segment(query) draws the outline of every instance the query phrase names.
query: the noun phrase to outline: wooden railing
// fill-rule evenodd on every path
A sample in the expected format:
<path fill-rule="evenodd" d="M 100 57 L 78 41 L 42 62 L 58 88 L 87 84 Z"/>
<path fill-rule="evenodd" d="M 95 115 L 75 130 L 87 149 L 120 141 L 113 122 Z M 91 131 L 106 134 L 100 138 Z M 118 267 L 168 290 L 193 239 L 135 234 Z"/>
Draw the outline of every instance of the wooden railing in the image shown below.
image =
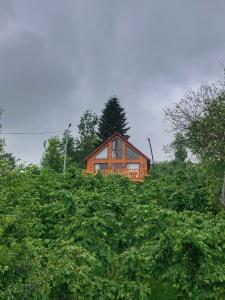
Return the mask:
<path fill-rule="evenodd" d="M 112 174 L 117 174 L 128 177 L 130 179 L 133 181 L 143 181 L 144 177 L 148 175 L 148 171 L 144 169 L 106 169 L 102 170 L 98 170 L 93 173 L 96 174 L 99 172 L 103 174 L 105 176 Z M 89 172 L 85 171 L 84 174 L 92 173 L 93 172 Z"/>

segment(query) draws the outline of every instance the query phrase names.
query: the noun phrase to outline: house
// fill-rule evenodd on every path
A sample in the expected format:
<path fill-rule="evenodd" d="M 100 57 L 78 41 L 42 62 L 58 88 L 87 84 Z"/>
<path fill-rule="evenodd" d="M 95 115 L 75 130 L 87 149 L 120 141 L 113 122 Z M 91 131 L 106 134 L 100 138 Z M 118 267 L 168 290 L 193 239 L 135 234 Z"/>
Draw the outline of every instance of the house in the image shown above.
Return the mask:
<path fill-rule="evenodd" d="M 149 173 L 150 163 L 150 159 L 138 149 L 133 145 L 122 135 L 118 133 L 116 133 L 104 142 L 93 152 L 85 158 L 86 166 L 86 174 L 95 174 L 99 171 L 105 175 L 112 174 L 120 174 L 126 176 L 134 181 L 143 181 L 143 178 Z"/>

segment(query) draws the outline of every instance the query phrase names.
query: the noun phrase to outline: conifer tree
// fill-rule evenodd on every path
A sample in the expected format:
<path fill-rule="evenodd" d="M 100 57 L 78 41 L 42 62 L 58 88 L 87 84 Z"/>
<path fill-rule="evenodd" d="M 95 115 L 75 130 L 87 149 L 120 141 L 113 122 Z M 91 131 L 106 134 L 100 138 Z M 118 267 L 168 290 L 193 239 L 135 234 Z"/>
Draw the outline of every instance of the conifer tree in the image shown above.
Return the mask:
<path fill-rule="evenodd" d="M 114 96 L 109 99 L 107 103 L 106 103 L 99 121 L 98 134 L 100 142 L 100 143 L 104 141 L 108 138 L 110 137 L 116 132 L 120 133 L 128 139 L 130 137 L 126 134 L 130 127 L 127 127 L 127 122 L 126 113 L 123 107 L 121 107 L 119 98 L 115 96 Z"/>

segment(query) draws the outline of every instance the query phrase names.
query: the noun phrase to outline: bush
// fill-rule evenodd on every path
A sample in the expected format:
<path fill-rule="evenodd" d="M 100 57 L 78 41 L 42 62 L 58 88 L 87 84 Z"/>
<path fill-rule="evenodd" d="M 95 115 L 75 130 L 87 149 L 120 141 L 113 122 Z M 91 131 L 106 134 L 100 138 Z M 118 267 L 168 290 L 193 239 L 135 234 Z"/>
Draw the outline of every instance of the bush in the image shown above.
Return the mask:
<path fill-rule="evenodd" d="M 157 165 L 143 184 L 133 183 L 126 178 L 118 176 L 83 176 L 79 170 L 71 168 L 65 175 L 32 166 L 25 168 L 17 168 L 4 173 L 0 178 L 0 299 L 154 299 L 225 299 L 224 257 L 225 239 L 224 234 L 225 224 L 223 212 L 217 203 L 215 185 L 216 177 L 209 177 L 203 166 L 188 163 L 184 165 L 166 163 Z"/>

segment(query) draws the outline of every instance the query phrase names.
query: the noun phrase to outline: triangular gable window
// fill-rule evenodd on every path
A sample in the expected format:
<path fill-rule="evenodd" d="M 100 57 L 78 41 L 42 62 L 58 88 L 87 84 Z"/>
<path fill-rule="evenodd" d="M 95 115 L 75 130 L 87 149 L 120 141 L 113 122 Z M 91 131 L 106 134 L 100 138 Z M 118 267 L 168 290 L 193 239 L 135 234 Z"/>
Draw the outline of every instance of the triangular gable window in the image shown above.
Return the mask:
<path fill-rule="evenodd" d="M 105 147 L 104 149 L 99 152 L 96 156 L 96 159 L 107 159 L 108 157 L 108 147 Z"/>
<path fill-rule="evenodd" d="M 139 158 L 139 154 L 133 150 L 128 146 L 126 146 L 126 159 L 135 159 Z"/>

